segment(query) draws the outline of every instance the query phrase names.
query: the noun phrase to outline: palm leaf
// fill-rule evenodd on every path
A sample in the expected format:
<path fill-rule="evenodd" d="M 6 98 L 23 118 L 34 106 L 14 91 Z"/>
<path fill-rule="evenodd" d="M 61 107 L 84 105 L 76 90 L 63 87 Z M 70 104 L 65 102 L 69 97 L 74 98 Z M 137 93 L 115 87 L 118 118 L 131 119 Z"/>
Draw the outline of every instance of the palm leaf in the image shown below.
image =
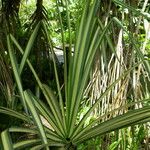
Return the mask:
<path fill-rule="evenodd" d="M 32 48 L 34 44 L 34 42 L 37 36 L 40 25 L 40 23 L 38 23 L 35 28 L 32 34 L 31 35 L 29 40 L 25 49 L 24 54 L 21 61 L 19 69 L 19 74 L 21 74 L 25 64 L 26 60 L 29 55 Z"/>
<path fill-rule="evenodd" d="M 37 126 L 39 130 L 41 136 L 41 140 L 42 139 L 44 144 L 45 144 L 49 143 L 47 142 L 47 138 L 45 133 L 44 128 L 42 124 L 41 120 L 38 114 L 33 100 L 32 96 L 29 91 L 25 91 L 24 93 L 27 104 L 30 111 L 35 122 L 35 123 Z"/>
<path fill-rule="evenodd" d="M 0 107 L 0 113 L 1 113 L 14 117 L 27 122 L 31 122 L 31 118 L 26 115 L 11 109 L 3 107 Z"/>
<path fill-rule="evenodd" d="M 129 126 L 136 123 L 136 122 L 140 121 L 144 119 L 150 118 L 150 109 L 149 107 L 145 107 L 140 109 L 134 110 L 133 110 L 123 115 L 118 116 L 114 118 L 104 122 L 105 123 L 102 123 L 90 129 L 85 133 L 81 135 L 80 134 L 76 136 L 76 137 L 73 141 L 73 143 L 81 143 L 83 141 L 96 136 L 99 135 L 101 135 L 108 132 L 114 131 L 114 130 Z"/>
<path fill-rule="evenodd" d="M 3 146 L 3 149 L 9 150 L 13 150 L 12 140 L 11 139 L 10 134 L 8 130 L 6 130 L 2 132 L 1 135 L 2 142 Z"/>
<path fill-rule="evenodd" d="M 20 94 L 23 105 L 26 112 L 27 114 L 28 112 L 27 105 L 26 104 L 23 93 L 23 89 L 20 76 L 19 75 L 19 70 L 17 66 L 16 58 L 14 54 L 12 46 L 10 41 L 10 37 L 8 34 L 7 39 L 8 50 L 12 66 L 14 75 L 16 82 L 19 92 L 19 94 Z"/>
<path fill-rule="evenodd" d="M 26 140 L 19 142 L 18 142 L 13 145 L 13 149 L 21 149 L 33 146 L 33 145 L 41 143 L 41 139 L 29 139 L 31 140 Z"/>

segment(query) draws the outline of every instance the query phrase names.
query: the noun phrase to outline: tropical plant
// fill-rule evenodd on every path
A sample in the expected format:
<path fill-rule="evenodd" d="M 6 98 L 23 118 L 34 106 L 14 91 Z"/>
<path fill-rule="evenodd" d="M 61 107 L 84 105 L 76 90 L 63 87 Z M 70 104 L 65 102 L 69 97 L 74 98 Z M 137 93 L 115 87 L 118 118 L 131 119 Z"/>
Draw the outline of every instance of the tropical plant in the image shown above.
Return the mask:
<path fill-rule="evenodd" d="M 74 50 L 72 53 L 72 45 L 71 30 L 69 18 L 69 13 L 67 10 L 67 19 L 69 39 L 69 51 L 66 51 L 65 47 L 64 30 L 58 4 L 57 5 L 59 15 L 59 19 L 61 27 L 62 41 L 64 57 L 64 85 L 61 87 L 58 75 L 58 71 L 56 65 L 54 50 L 52 41 L 48 33 L 45 21 L 39 21 L 30 38 L 25 49 L 22 48 L 12 34 L 8 34 L 7 39 L 8 51 L 16 85 L 14 86 L 18 89 L 19 97 L 25 111 L 22 113 L 16 111 L 5 107 L 0 107 L 0 112 L 21 119 L 25 123 L 20 127 L 11 127 L 5 130 L 1 133 L 1 137 L 3 146 L 5 150 L 20 149 L 46 149 L 60 147 L 63 149 L 76 149 L 78 145 L 85 141 L 93 138 L 99 135 L 104 135 L 104 134 L 124 127 L 138 124 L 150 121 L 150 107 L 148 106 L 131 110 L 130 107 L 140 103 L 146 102 L 150 99 L 144 99 L 140 101 L 129 103 L 100 115 L 96 116 L 88 121 L 87 120 L 93 113 L 104 98 L 108 97 L 110 93 L 114 91 L 114 88 L 126 79 L 130 77 L 131 72 L 137 67 L 142 64 L 146 69 L 150 66 L 148 60 L 144 59 L 143 55 L 139 50 L 131 34 L 127 31 L 119 20 L 115 17 L 111 18 L 107 25 L 105 27 L 97 15 L 100 4 L 100 0 L 87 0 L 85 4 L 79 27 L 77 27 Z M 120 32 L 125 31 L 128 37 L 134 44 L 136 54 L 139 61 L 130 64 L 128 68 L 124 67 L 124 69 L 100 95 L 90 106 L 88 104 L 87 108 L 82 117 L 80 112 L 84 105 L 86 93 L 86 90 L 90 82 L 90 75 L 97 50 L 103 46 L 103 41 L 107 40 L 112 47 L 112 45 L 109 39 L 109 35 L 112 24 L 118 25 L 120 29 Z M 29 58 L 29 55 L 34 44 L 39 28 L 39 26 L 43 28 L 49 42 L 48 44 L 50 48 L 49 51 L 53 60 L 55 79 L 57 87 L 56 94 L 47 84 L 42 83 Z M 42 95 L 41 97 L 37 97 L 29 90 L 24 89 L 24 85 L 22 83 L 22 78 L 23 70 L 26 64 L 28 65 L 41 91 Z M 119 1 L 115 0 L 113 2 L 122 6 L 145 17 L 148 17 L 139 11 Z M 17 142 L 12 140 L 11 135 L 17 132 L 26 134 L 23 139 Z M 14 50 L 18 50 L 22 54 L 22 58 L 19 63 Z M 118 59 L 117 66 L 121 59 L 114 47 L 113 55 Z M 68 11 L 68 1 L 64 1 L 64 5 Z M 120 115 L 114 113 L 125 109 L 126 111 L 121 111 Z M 119 143 L 116 143 L 109 148 L 117 145 Z M 45 104 L 43 100 L 47 100 Z M 114 117 L 110 115 L 115 114 Z M 103 119 L 107 117 L 107 120 Z"/>

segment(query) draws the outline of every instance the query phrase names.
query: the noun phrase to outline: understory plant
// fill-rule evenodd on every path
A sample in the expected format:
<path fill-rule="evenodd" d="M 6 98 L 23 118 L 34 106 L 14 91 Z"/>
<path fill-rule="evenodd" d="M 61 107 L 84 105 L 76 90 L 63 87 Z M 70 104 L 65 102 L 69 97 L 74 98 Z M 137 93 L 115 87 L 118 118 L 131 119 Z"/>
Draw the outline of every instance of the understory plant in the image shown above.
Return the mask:
<path fill-rule="evenodd" d="M 112 45 L 108 39 L 112 24 L 116 25 L 127 34 L 129 38 L 133 43 L 135 42 L 132 37 L 126 30 L 119 20 L 115 17 L 111 18 L 107 25 L 105 27 L 97 15 L 100 4 L 101 4 L 99 0 L 86 0 L 80 23 L 76 29 L 76 37 L 73 50 L 72 49 L 72 44 L 71 31 L 69 17 L 69 13 L 67 10 L 67 19 L 69 38 L 69 50 L 66 50 L 65 46 L 64 31 L 62 24 L 62 20 L 58 6 L 59 20 L 61 27 L 64 62 L 64 82 L 61 86 L 58 75 L 58 70 L 55 59 L 55 53 L 50 35 L 48 34 L 47 27 L 44 21 L 40 21 L 35 28 L 24 50 L 17 41 L 10 33 L 7 37 L 7 41 L 9 57 L 10 59 L 15 81 L 14 89 L 18 91 L 19 98 L 23 108 L 23 112 L 18 112 L 15 110 L 3 107 L 0 107 L 0 113 L 6 114 L 20 119 L 24 122 L 21 126 L 13 126 L 5 130 L 1 134 L 2 144 L 4 150 L 23 149 L 29 149 L 34 150 L 43 149 L 55 149 L 60 148 L 69 150 L 78 148 L 76 147 L 85 141 L 115 130 L 129 126 L 147 122 L 150 120 L 150 107 L 146 106 L 134 109 L 130 109 L 133 105 L 148 101 L 149 99 L 129 103 L 100 115 L 92 116 L 94 112 L 103 99 L 107 97 L 113 91 L 115 86 L 120 83 L 123 79 L 130 77 L 130 73 L 137 67 L 142 64 L 148 68 L 149 64 L 148 60 L 144 59 L 143 54 L 138 49 L 135 44 L 135 53 L 137 53 L 139 61 L 136 62 L 123 70 L 119 75 L 100 95 L 91 105 L 87 105 L 85 112 L 82 115 L 81 111 L 83 108 L 86 97 L 86 91 L 90 82 L 90 78 L 96 53 L 102 46 L 104 40 L 107 40 L 112 47 Z M 29 56 L 40 27 L 42 27 L 49 41 L 48 45 L 49 47 L 49 55 L 53 60 L 55 79 L 57 87 L 55 91 L 52 90 L 47 83 L 42 83 L 30 61 Z M 25 65 L 28 65 L 32 73 L 41 92 L 41 96 L 37 96 L 29 89 L 24 89 L 22 82 L 22 75 Z M 17 133 L 25 136 L 22 140 L 14 141 L 12 137 Z M 22 58 L 19 63 L 15 55 L 15 50 L 21 54 Z M 117 51 L 112 51 L 119 63 L 121 61 L 116 52 Z M 126 109 L 118 115 L 111 116 L 113 113 Z M 65 0 L 65 8 L 68 9 L 68 2 Z M 114 0 L 115 3 L 121 5 L 120 1 Z M 128 8 L 132 11 L 137 11 L 132 8 Z M 136 12 L 146 17 L 138 11 Z M 122 4 L 123 8 L 127 5 Z M 107 117 L 109 118 L 107 120 L 103 119 Z"/>

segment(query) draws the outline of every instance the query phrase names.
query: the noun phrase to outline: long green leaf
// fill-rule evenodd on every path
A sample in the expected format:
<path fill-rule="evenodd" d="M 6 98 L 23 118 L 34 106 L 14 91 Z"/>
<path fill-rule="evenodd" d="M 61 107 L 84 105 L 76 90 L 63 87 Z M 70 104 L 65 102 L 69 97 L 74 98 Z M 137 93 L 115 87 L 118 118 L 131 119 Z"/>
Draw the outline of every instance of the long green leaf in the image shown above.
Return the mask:
<path fill-rule="evenodd" d="M 60 137 L 57 133 L 51 130 L 47 127 L 45 127 L 46 134 L 48 139 L 53 142 L 58 143 L 65 143 L 66 139 L 65 141 L 64 138 Z"/>
<path fill-rule="evenodd" d="M 33 100 L 32 96 L 29 91 L 25 91 L 24 93 L 26 101 L 28 105 L 29 110 L 30 110 L 34 120 L 39 130 L 43 143 L 46 144 L 48 143 L 47 140 L 45 132 L 40 118 L 39 116 Z"/>
<path fill-rule="evenodd" d="M 114 118 L 104 122 L 105 123 L 102 123 L 90 129 L 85 133 L 83 134 L 85 135 L 80 136 L 80 138 L 77 136 L 74 140 L 73 142 L 76 143 L 76 144 L 88 139 L 94 137 L 98 135 L 101 135 L 105 133 L 110 132 L 114 130 L 129 126 L 133 124 L 135 124 L 144 119 L 150 118 L 150 107 L 146 107 L 144 108 L 143 108 L 131 111 L 123 115 L 118 116 Z"/>
<path fill-rule="evenodd" d="M 21 127 L 11 127 L 7 130 L 9 130 L 9 132 L 17 132 L 22 133 L 20 132 L 24 133 L 27 133 L 38 134 L 38 130 L 34 129 L 27 128 Z"/>
<path fill-rule="evenodd" d="M 87 81 L 89 76 L 89 73 L 91 69 L 92 64 L 96 51 L 98 47 L 101 43 L 104 37 L 106 32 L 109 28 L 113 20 L 114 19 L 112 19 L 102 32 L 100 38 L 99 35 L 99 27 L 97 30 L 93 38 L 93 40 L 89 49 L 89 51 L 86 62 L 85 63 L 84 70 L 82 78 L 82 82 L 81 80 L 80 85 L 78 95 L 76 99 L 76 104 L 74 109 L 74 113 L 72 118 L 73 122 L 72 120 L 72 125 L 71 129 L 72 129 L 75 123 L 75 119 L 77 115 L 78 108 L 82 97 L 82 95 L 84 91 L 86 84 Z M 71 130 L 70 134 L 71 137 L 73 132 L 73 131 L 74 130 Z M 81 123 L 82 124 L 85 120 Z"/>
<path fill-rule="evenodd" d="M 23 69 L 26 61 L 28 57 L 32 47 L 33 47 L 35 39 L 36 39 L 40 25 L 40 21 L 36 26 L 31 36 L 30 37 L 30 38 L 27 45 L 23 56 L 21 62 L 19 69 L 19 74 L 21 75 Z"/>
<path fill-rule="evenodd" d="M 61 147 L 65 147 L 65 145 L 60 143 L 50 142 L 50 143 L 46 145 L 44 144 L 35 146 L 30 149 L 31 150 L 40 150 L 46 147 L 46 146 L 50 146 Z"/>
<path fill-rule="evenodd" d="M 60 119 L 59 116 L 56 118 L 58 122 L 59 126 L 60 125 L 62 121 L 61 129 L 62 127 L 63 129 L 64 134 L 67 134 L 65 133 L 66 129 L 65 114 L 64 109 L 64 105 L 61 92 L 60 84 L 58 76 L 58 73 L 55 60 L 53 46 L 52 46 L 50 37 L 48 33 L 47 29 L 44 23 L 43 21 L 43 23 L 44 29 L 46 33 L 49 43 L 50 44 L 51 44 L 51 51 L 52 55 L 51 53 L 52 56 L 54 68 L 55 77 L 56 81 L 57 89 L 59 97 L 59 104 L 62 115 L 61 121 L 59 123 L 58 119 Z"/>
<path fill-rule="evenodd" d="M 150 18 L 150 14 L 145 12 L 140 11 L 142 10 L 136 9 L 133 7 L 128 5 L 122 1 L 120 0 L 113 0 L 113 2 L 123 7 L 123 8 L 127 8 L 129 10 L 133 12 L 137 15 L 140 15 L 149 20 Z"/>
<path fill-rule="evenodd" d="M 23 133 L 27 133 L 36 135 L 40 133 L 39 132 L 37 129 L 33 129 L 21 127 L 12 127 L 8 129 L 8 131 L 14 133 L 14 132 Z M 63 143 L 62 139 L 54 132 L 49 129 L 45 127 L 44 129 L 46 134 L 47 138 L 48 139 L 54 142 L 61 143 Z"/>
<path fill-rule="evenodd" d="M 57 106 L 59 106 L 57 100 L 51 90 L 48 86 L 43 84 L 43 87 L 47 96 L 48 96 L 48 99 L 47 100 L 50 107 L 52 111 L 57 122 L 58 127 L 60 128 L 63 135 L 65 135 L 65 131 L 63 130 L 62 117 L 63 117 L 60 111 L 60 108 Z"/>
<path fill-rule="evenodd" d="M 6 130 L 2 132 L 1 135 L 2 142 L 3 148 L 5 150 L 13 150 L 13 146 L 12 142 L 9 131 L 7 130 Z"/>
<path fill-rule="evenodd" d="M 19 142 L 13 145 L 13 148 L 16 149 L 24 149 L 28 147 L 29 148 L 34 145 L 37 144 L 41 143 L 41 139 L 29 139 L 31 140 L 27 140 Z"/>
<path fill-rule="evenodd" d="M 10 40 L 10 36 L 8 34 L 7 39 L 8 50 L 12 66 L 14 75 L 16 82 L 19 92 L 19 93 L 21 97 L 22 103 L 26 112 L 27 114 L 28 112 L 27 105 L 26 104 L 23 93 L 23 89 L 20 77 L 19 72 L 17 65 L 15 56 L 13 50 Z"/>
<path fill-rule="evenodd" d="M 3 107 L 0 107 L 0 113 L 6 114 L 7 115 L 12 116 L 16 118 L 20 119 L 27 122 L 31 122 L 31 118 L 23 114 L 11 109 Z"/>
<path fill-rule="evenodd" d="M 27 58 L 27 63 L 33 74 L 37 82 L 45 97 L 49 105 L 51 106 L 50 100 L 49 97 L 44 89 L 42 84 L 37 74 L 29 60 Z M 21 47 L 14 37 L 11 35 L 11 39 L 14 43 L 22 55 L 24 54 L 24 53 Z M 62 123 L 56 121 L 58 121 L 59 117 L 58 119 L 55 115 L 54 117 L 50 117 L 52 118 L 50 119 L 52 124 L 54 125 L 55 123 L 53 122 L 57 122 L 57 124 L 61 125 L 60 124 Z M 60 127 L 60 129 L 62 133 L 62 127 Z M 60 132 L 60 131 L 59 131 L 57 130 L 59 134 Z M 53 118 L 55 119 L 52 119 Z"/>
<path fill-rule="evenodd" d="M 34 97 L 34 101 L 35 105 L 40 113 L 48 122 L 52 127 L 54 130 L 55 131 L 56 131 L 59 136 L 62 137 L 62 134 L 60 129 L 57 125 L 57 124 L 54 119 L 54 117 L 47 107 L 42 101 L 38 100 L 35 98 Z"/>
<path fill-rule="evenodd" d="M 91 34 L 91 21 L 92 23 L 95 19 L 95 17 L 97 10 L 98 6 L 98 2 L 99 1 L 95 0 L 92 5 L 90 9 L 89 7 L 90 11 L 89 14 L 87 16 L 88 19 L 86 21 L 88 22 L 84 22 L 82 25 L 85 27 L 80 27 L 84 29 L 82 34 L 81 37 L 78 37 L 80 41 L 79 46 L 77 45 L 75 46 L 79 48 L 79 50 L 76 49 L 78 48 L 75 48 L 75 53 L 73 63 L 73 73 L 71 74 L 69 74 L 71 82 L 68 91 L 71 95 L 69 96 L 70 102 L 70 106 L 66 107 L 71 111 L 68 111 L 70 117 L 69 118 L 69 125 L 70 131 L 69 136 L 71 135 L 74 124 L 75 117 L 73 116 L 76 116 L 76 112 L 74 112 L 74 108 L 77 108 L 78 110 L 79 103 L 76 101 L 80 101 L 78 98 L 77 100 L 78 92 L 82 92 L 84 91 L 80 91 L 81 82 L 83 78 L 82 77 L 83 70 L 85 63 L 86 59 L 85 59 L 87 56 L 89 51 L 89 47 L 87 47 L 87 45 L 89 46 L 90 45 L 90 41 L 89 36 L 94 32 L 93 29 Z M 86 11 L 85 13 L 88 13 L 88 9 Z M 83 15 L 83 17 L 87 17 L 85 16 Z M 77 52 L 78 50 L 78 54 L 76 54 Z"/>
<path fill-rule="evenodd" d="M 91 113 L 96 107 L 101 100 L 110 92 L 108 91 L 111 91 L 116 84 L 123 78 L 129 74 L 133 69 L 141 63 L 142 62 L 139 63 L 135 65 L 131 68 L 129 69 L 125 72 L 115 81 L 110 85 L 107 89 L 100 97 L 88 111 L 82 119 L 76 128 L 73 134 L 75 134 L 72 136 L 74 136 L 79 133 L 82 127 L 82 126 L 88 117 Z"/>

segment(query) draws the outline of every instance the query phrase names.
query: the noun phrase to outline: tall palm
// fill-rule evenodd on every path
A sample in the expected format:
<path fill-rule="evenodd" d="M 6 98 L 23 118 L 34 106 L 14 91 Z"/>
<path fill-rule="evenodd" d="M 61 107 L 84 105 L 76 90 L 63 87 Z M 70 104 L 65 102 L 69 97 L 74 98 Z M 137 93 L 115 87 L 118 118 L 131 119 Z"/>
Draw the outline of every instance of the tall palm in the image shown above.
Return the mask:
<path fill-rule="evenodd" d="M 60 85 L 53 47 L 44 21 L 37 25 L 33 32 L 24 51 L 12 35 L 7 36 L 7 41 L 9 54 L 18 91 L 20 96 L 20 100 L 26 111 L 22 114 L 12 110 L 4 108 L 0 108 L 0 112 L 14 116 L 23 120 L 29 125 L 35 128 L 24 128 L 12 127 L 2 132 L 1 135 L 4 149 L 12 149 L 26 147 L 34 149 L 40 149 L 44 148 L 48 149 L 48 146 L 60 146 L 64 149 L 76 149 L 77 146 L 84 141 L 105 133 L 128 126 L 149 121 L 150 112 L 149 111 L 150 107 L 145 107 L 133 110 L 108 120 L 101 123 L 101 120 L 105 117 L 110 115 L 116 112 L 116 110 L 112 110 L 104 115 L 97 116 L 92 122 L 85 123 L 92 113 L 105 97 L 109 96 L 109 93 L 113 91 L 115 87 L 129 75 L 134 68 L 145 62 L 141 53 L 139 54 L 140 62 L 132 64 L 129 68 L 124 70 L 123 72 L 119 72 L 119 76 L 115 78 L 114 82 L 108 86 L 88 109 L 82 118 L 80 115 L 80 110 L 83 109 L 83 105 L 85 96 L 85 90 L 88 85 L 94 57 L 99 47 L 103 46 L 103 40 L 107 39 L 109 31 L 113 22 L 120 26 L 120 31 L 125 30 L 120 21 L 116 18 L 112 18 L 105 27 L 97 17 L 100 0 L 87 0 L 85 4 L 79 27 L 77 28 L 74 53 L 70 55 L 69 62 L 69 66 L 65 60 L 64 67 L 64 81 L 65 97 L 62 96 L 63 92 Z M 57 85 L 56 93 L 47 85 L 42 83 L 34 69 L 28 57 L 38 32 L 39 26 L 43 26 L 48 39 L 53 61 L 55 77 Z M 21 81 L 22 79 L 21 75 L 24 69 L 25 63 L 27 63 L 34 76 L 46 102 L 47 106 L 37 97 L 28 90 L 24 90 L 23 85 Z M 16 142 L 18 143 L 12 143 L 12 139 L 10 137 L 10 132 L 20 132 L 31 133 L 34 135 L 32 139 Z M 23 56 L 20 64 L 17 68 L 16 60 L 13 49 L 13 44 L 16 46 Z M 114 0 L 115 3 L 125 7 L 127 6 L 123 3 L 118 3 L 121 1 Z M 117 110 L 133 105 L 133 104 L 125 105 Z M 119 56 L 116 50 L 114 52 L 115 57 Z M 118 65 L 117 61 L 113 62 Z M 136 11 L 133 7 L 132 10 Z M 130 35 L 130 40 L 132 40 Z"/>

